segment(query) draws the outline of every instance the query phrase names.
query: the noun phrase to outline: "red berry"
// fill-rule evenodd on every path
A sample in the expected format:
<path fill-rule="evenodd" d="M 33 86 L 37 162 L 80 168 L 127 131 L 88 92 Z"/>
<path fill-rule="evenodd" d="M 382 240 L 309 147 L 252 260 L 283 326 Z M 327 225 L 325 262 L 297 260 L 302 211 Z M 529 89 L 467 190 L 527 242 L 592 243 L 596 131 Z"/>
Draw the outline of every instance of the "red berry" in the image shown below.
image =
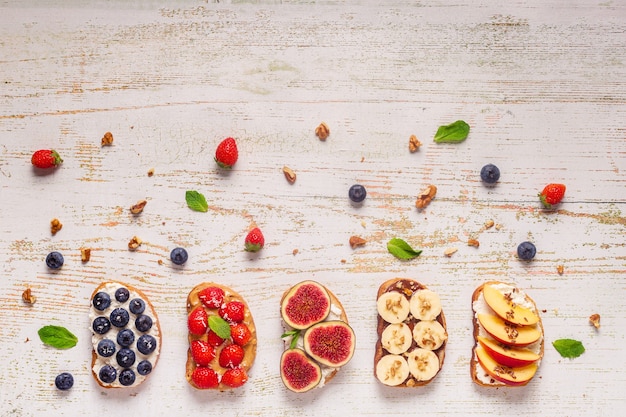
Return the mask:
<path fill-rule="evenodd" d="M 250 340 L 252 336 L 248 326 L 242 323 L 238 323 L 231 326 L 231 335 L 233 342 L 240 346 L 245 346 Z"/>
<path fill-rule="evenodd" d="M 539 193 L 539 197 L 541 202 L 545 208 L 552 208 L 553 205 L 560 203 L 565 194 L 566 188 L 565 184 L 552 183 L 547 185 L 546 185 L 541 193 Z"/>
<path fill-rule="evenodd" d="M 236 142 L 234 138 L 228 137 L 221 142 L 216 149 L 215 160 L 220 167 L 229 169 L 237 162 L 238 156 L 238 151 Z"/>
<path fill-rule="evenodd" d="M 194 309 L 188 316 L 188 328 L 189 332 L 195 335 L 202 335 L 206 333 L 208 328 L 208 317 L 206 311 L 200 306 Z"/>
<path fill-rule="evenodd" d="M 198 366 L 208 366 L 211 361 L 215 358 L 216 354 L 215 347 L 211 345 L 207 342 L 202 340 L 193 340 L 190 347 L 192 357 Z"/>
<path fill-rule="evenodd" d="M 216 334 L 213 330 L 209 330 L 207 336 L 207 342 L 211 345 L 216 347 L 221 345 L 225 340 Z"/>
<path fill-rule="evenodd" d="M 261 231 L 257 226 L 248 233 L 245 239 L 245 250 L 251 252 L 256 252 L 263 248 L 264 244 L 264 237 Z"/>
<path fill-rule="evenodd" d="M 200 300 L 207 308 L 212 309 L 216 309 L 222 306 L 225 294 L 224 290 L 218 287 L 207 287 L 200 292 L 198 296 Z"/>
<path fill-rule="evenodd" d="M 221 367 L 226 368 L 234 368 L 240 365 L 244 357 L 244 351 L 242 347 L 236 344 L 231 344 L 224 347 L 221 351 L 219 355 L 219 363 Z"/>
<path fill-rule="evenodd" d="M 35 167 L 40 168 L 46 169 L 55 167 L 61 164 L 63 161 L 59 154 L 54 150 L 49 150 L 39 150 L 34 153 L 31 158 L 31 162 Z"/>
<path fill-rule="evenodd" d="M 198 388 L 203 389 L 217 388 L 219 384 L 219 376 L 213 369 L 206 367 L 201 366 L 196 368 L 193 372 L 191 378 L 193 382 Z"/>
<path fill-rule="evenodd" d="M 248 377 L 244 369 L 240 368 L 233 368 L 235 369 L 230 369 L 226 371 L 222 377 L 222 383 L 230 387 L 235 388 L 239 387 L 246 383 L 248 379 Z"/>
<path fill-rule="evenodd" d="M 222 306 L 218 311 L 219 316 L 230 323 L 238 323 L 244 321 L 245 311 L 245 306 L 242 302 L 238 301 L 230 301 Z"/>

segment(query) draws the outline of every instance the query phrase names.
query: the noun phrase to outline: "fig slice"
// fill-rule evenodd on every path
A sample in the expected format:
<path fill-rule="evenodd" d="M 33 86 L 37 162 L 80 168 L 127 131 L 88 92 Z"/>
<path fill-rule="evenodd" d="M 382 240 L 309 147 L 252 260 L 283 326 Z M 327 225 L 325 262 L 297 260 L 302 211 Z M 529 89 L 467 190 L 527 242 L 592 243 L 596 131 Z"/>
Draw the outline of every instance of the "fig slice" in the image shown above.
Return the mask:
<path fill-rule="evenodd" d="M 302 330 L 307 328 L 326 319 L 330 313 L 331 303 L 331 299 L 329 294 L 325 287 L 314 281 L 304 281 L 295 285 L 286 292 L 281 302 L 281 315 L 286 324 L 293 328 Z"/>
<path fill-rule="evenodd" d="M 346 322 L 340 321 L 325 321 L 314 325 L 307 329 L 303 338 L 305 352 L 321 364 L 331 367 L 336 368 L 340 367 L 348 363 L 354 354 L 356 337 L 353 330 Z"/>
<path fill-rule="evenodd" d="M 320 366 L 308 357 L 304 351 L 298 348 L 285 350 L 281 356 L 280 365 L 281 378 L 285 386 L 290 390 L 298 393 L 308 391 L 317 386 L 320 382 L 322 378 L 322 374 Z"/>

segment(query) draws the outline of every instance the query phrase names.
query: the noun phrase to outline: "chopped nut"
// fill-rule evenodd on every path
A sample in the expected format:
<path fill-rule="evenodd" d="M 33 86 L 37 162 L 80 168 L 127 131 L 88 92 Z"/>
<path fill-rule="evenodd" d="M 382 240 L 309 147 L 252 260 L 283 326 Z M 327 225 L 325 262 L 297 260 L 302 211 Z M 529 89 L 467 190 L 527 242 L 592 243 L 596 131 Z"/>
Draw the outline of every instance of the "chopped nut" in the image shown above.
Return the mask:
<path fill-rule="evenodd" d="M 422 209 L 426 207 L 431 201 L 435 196 L 437 192 L 437 187 L 433 185 L 428 185 L 425 189 L 418 194 L 417 199 L 415 205 L 418 209 Z"/>
<path fill-rule="evenodd" d="M 282 170 L 283 170 L 283 173 L 288 182 L 291 184 L 295 183 L 296 179 L 296 173 L 290 168 L 286 166 L 284 166 Z"/>
<path fill-rule="evenodd" d="M 296 249 L 293 249 L 292 253 L 294 256 L 299 253 L 299 251 L 296 247 Z"/>
<path fill-rule="evenodd" d="M 30 304 L 34 304 L 36 301 L 36 297 L 32 295 L 31 289 L 30 288 L 26 288 L 26 289 L 22 294 L 22 300 L 26 303 Z"/>
<path fill-rule="evenodd" d="M 138 237 L 137 236 L 133 236 L 133 238 L 129 241 L 128 246 L 129 250 L 135 250 L 142 244 L 142 240 Z"/>
<path fill-rule="evenodd" d="M 562 265 L 558 265 L 557 268 L 557 272 L 559 275 L 563 275 L 564 271 L 564 266 Z"/>
<path fill-rule="evenodd" d="M 601 328 L 600 327 L 600 315 L 598 314 L 592 314 L 589 318 L 589 322 L 597 329 Z"/>
<path fill-rule="evenodd" d="M 317 135 L 319 139 L 323 141 L 326 140 L 330 133 L 330 130 L 328 126 L 323 122 L 315 129 L 315 134 Z"/>
<path fill-rule="evenodd" d="M 468 246 L 479 247 L 479 241 L 475 239 L 469 239 L 468 242 Z"/>
<path fill-rule="evenodd" d="M 152 177 L 154 174 L 154 170 L 155 172 L 154 168 L 150 168 L 147 172 L 148 177 Z"/>
<path fill-rule="evenodd" d="M 495 225 L 493 224 L 495 224 L 493 220 L 490 220 L 486 221 L 484 227 L 486 228 L 484 229 L 489 229 Z"/>
<path fill-rule="evenodd" d="M 88 262 L 90 259 L 91 252 L 91 248 L 81 248 L 81 261 L 84 262 Z"/>
<path fill-rule="evenodd" d="M 444 252 L 444 255 L 448 257 L 450 257 L 459 250 L 455 247 L 449 247 L 451 248 L 447 248 Z"/>
<path fill-rule="evenodd" d="M 145 200 L 140 200 L 135 204 L 130 207 L 130 210 L 132 214 L 138 214 L 142 212 L 147 203 L 147 201 Z"/>
<path fill-rule="evenodd" d="M 59 231 L 62 229 L 63 225 L 57 218 L 53 218 L 50 223 L 51 227 L 51 233 L 54 235 Z"/>
<path fill-rule="evenodd" d="M 101 145 L 104 146 L 109 146 L 113 144 L 113 140 L 114 140 L 113 136 L 111 132 L 106 132 L 101 140 Z"/>
<path fill-rule="evenodd" d="M 365 245 L 366 244 L 366 240 L 358 236 L 351 236 L 349 240 L 350 245 L 353 249 L 354 248 Z"/>
<path fill-rule="evenodd" d="M 415 135 L 411 135 L 409 139 L 409 151 L 412 153 L 416 152 L 422 144 L 417 138 Z"/>

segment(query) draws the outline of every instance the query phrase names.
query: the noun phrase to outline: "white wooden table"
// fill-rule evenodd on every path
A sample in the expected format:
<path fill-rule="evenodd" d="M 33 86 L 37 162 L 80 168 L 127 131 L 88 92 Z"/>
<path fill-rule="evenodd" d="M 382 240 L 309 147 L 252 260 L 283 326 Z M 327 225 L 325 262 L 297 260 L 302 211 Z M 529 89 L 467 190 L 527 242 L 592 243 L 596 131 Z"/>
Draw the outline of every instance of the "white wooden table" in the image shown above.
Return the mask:
<path fill-rule="evenodd" d="M 561 1 L 506 4 L 500 1 L 484 0 L 473 2 L 392 2 L 385 6 L 331 2 L 136 2 L 3 2 L 0 6 L 0 198 L 0 305 L 0 416 L 98 415 L 273 415 L 277 416 L 486 415 L 604 416 L 623 411 L 626 361 L 626 247 L 626 6 L 623 2 Z M 413 277 L 440 293 L 448 321 L 449 341 L 443 371 L 425 388 L 403 390 L 382 387 L 373 376 L 377 287 L 382 281 L 395 276 Z M 468 365 L 472 346 L 470 297 L 475 286 L 488 279 L 514 281 L 529 292 L 542 311 L 547 350 L 537 376 L 527 387 L 514 389 L 482 389 L 471 383 Z M 231 285 L 248 299 L 258 327 L 258 355 L 246 387 L 225 393 L 195 391 L 184 380 L 186 341 L 185 300 L 188 290 L 203 280 Z M 343 302 L 358 339 L 354 358 L 327 387 L 301 395 L 289 393 L 281 383 L 277 367 L 282 348 L 278 303 L 283 290 L 305 278 L 325 283 Z M 127 282 L 147 291 L 159 313 L 164 339 L 160 361 L 150 379 L 139 388 L 115 392 L 99 388 L 90 375 L 89 295 L 98 283 L 109 278 Z M 63 325 L 80 337 L 76 348 L 57 350 L 42 345 L 36 331 L 45 324 Z M 241 157 L 230 174 L 219 173 L 213 161 L 215 146 L 226 135 L 238 138 Z M 436 144 L 431 140 L 438 126 L 461 118 L 471 125 L 470 137 L 461 144 Z M 57 149 L 66 162 L 50 175 L 38 175 L 31 169 L 30 154 L 41 147 Z M 555 213 L 541 210 L 536 194 L 549 181 L 567 184 L 566 198 Z M 386 241 L 397 236 L 424 251 L 419 258 L 403 263 L 387 253 Z M 588 351 L 575 360 L 562 359 L 550 342 L 564 337 L 581 340 Z M 267 245 L 257 256 L 243 252 L 243 236 L 254 222 L 264 230 Z M 207 214 L 188 210 L 183 195 L 191 189 L 202 192 L 210 202 Z M 414 206 L 416 194 L 428 183 L 439 187 L 435 200 L 421 213 Z M 503 174 L 496 187 L 484 187 L 479 178 L 480 167 L 491 161 Z M 514 253 L 518 242 L 531 239 L 539 250 L 532 263 L 520 262 Z M 350 184 L 365 184 L 369 195 L 361 208 L 351 205 L 346 195 Z M 76 385 L 67 393 L 56 390 L 53 379 L 62 370 L 73 373 Z M 52 273 L 43 261 L 50 250 L 62 251 L 67 261 L 61 270 Z M 186 247 L 191 257 L 183 268 L 174 267 L 167 257 L 174 246 Z M 313 129 L 324 120 L 332 131 L 325 143 L 317 139 Z M 149 202 L 141 216 L 132 217 L 127 208 L 144 197 Z M 424 143 L 417 153 L 408 153 L 408 138 L 413 133 Z M 347 241 L 352 234 L 368 239 L 365 247 L 352 250 Z M 285 164 L 297 172 L 297 182 L 291 186 L 280 171 Z M 127 249 L 128 240 L 136 234 L 145 242 L 135 253 Z M 100 139 L 107 130 L 114 134 L 114 146 L 101 148 Z M 31 307 L 20 299 L 27 286 L 38 299 Z M 65 227 L 52 237 L 48 223 L 56 216 Z M 601 313 L 601 328 L 596 331 L 587 321 L 590 314 Z M 93 248 L 89 263 L 80 262 L 80 247 Z M 465 245 L 470 236 L 479 239 L 480 248 Z M 459 251 L 447 258 L 443 250 L 455 246 Z M 481 230 L 490 219 L 501 227 Z"/>

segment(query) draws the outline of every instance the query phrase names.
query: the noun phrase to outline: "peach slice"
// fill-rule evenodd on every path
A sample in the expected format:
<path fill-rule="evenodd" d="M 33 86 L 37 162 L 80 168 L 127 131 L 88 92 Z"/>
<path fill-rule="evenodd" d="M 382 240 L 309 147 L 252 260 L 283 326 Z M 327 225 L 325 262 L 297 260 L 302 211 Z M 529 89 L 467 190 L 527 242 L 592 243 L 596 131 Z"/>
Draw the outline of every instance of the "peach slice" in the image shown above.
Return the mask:
<path fill-rule="evenodd" d="M 504 320 L 497 316 L 488 314 L 478 314 L 477 318 L 480 324 L 488 334 L 498 342 L 511 346 L 522 347 L 527 346 L 539 340 L 542 334 L 540 330 L 535 326 L 519 326 Z"/>
<path fill-rule="evenodd" d="M 501 318 L 511 323 L 524 326 L 536 324 L 539 320 L 539 316 L 532 310 L 513 303 L 511 300 L 510 294 L 506 294 L 502 292 L 490 285 L 486 284 L 483 288 L 483 296 L 486 302 L 493 311 Z"/>
<path fill-rule="evenodd" d="M 513 368 L 527 366 L 540 359 L 541 356 L 528 349 L 511 347 L 500 344 L 489 338 L 478 336 L 477 340 L 489 355 L 497 362 L 502 365 Z"/>
<path fill-rule="evenodd" d="M 479 345 L 475 350 L 478 361 L 487 373 L 494 379 L 507 385 L 514 386 L 519 386 L 527 384 L 534 376 L 538 368 L 536 361 L 530 364 L 522 367 L 508 367 L 498 363 Z"/>

